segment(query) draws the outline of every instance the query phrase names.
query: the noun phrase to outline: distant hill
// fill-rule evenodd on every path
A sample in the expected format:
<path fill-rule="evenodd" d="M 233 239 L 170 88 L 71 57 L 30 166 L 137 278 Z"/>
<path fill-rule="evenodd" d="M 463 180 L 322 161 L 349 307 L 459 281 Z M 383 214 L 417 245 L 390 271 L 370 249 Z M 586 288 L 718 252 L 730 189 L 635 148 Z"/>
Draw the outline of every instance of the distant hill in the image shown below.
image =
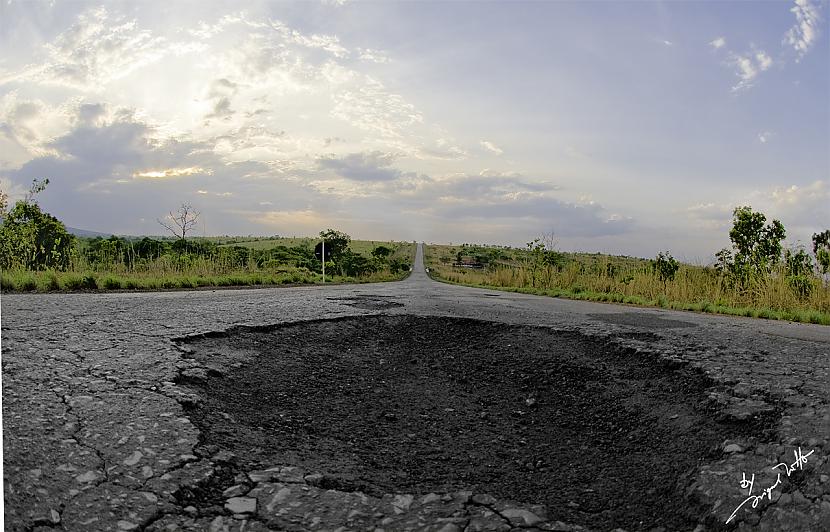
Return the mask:
<path fill-rule="evenodd" d="M 108 237 L 112 235 L 109 233 L 104 233 L 75 228 L 67 226 L 67 231 L 72 234 L 79 237 L 87 238 L 104 237 Z"/>

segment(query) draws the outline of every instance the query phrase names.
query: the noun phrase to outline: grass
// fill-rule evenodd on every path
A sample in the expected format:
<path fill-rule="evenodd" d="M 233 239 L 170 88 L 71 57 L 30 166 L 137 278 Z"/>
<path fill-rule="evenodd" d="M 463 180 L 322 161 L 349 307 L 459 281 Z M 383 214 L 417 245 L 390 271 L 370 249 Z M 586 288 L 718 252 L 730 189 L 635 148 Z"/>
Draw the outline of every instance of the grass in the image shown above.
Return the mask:
<path fill-rule="evenodd" d="M 166 255 L 138 270 L 128 270 L 122 263 L 105 270 L 91 268 L 89 264 L 80 260 L 68 271 L 43 271 L 7 270 L 0 272 L 0 292 L 24 292 L 150 290 L 196 289 L 202 288 L 322 284 L 323 276 L 304 268 L 286 264 L 273 265 L 261 268 L 252 263 L 242 268 L 231 268 L 206 258 L 198 258 L 182 266 Z M 358 277 L 334 276 L 328 271 L 325 280 L 326 284 L 384 282 L 400 280 L 408 275 L 408 271 L 393 274 L 388 269 Z M 412 264 L 415 254 L 415 245 L 411 243 L 394 243 L 375 241 L 356 241 L 352 251 L 365 250 L 367 255 L 378 245 L 386 245 L 394 249 L 393 257 L 404 257 Z M 266 249 L 285 244 L 286 240 L 302 240 L 298 239 L 270 239 L 251 242 Z"/>
<path fill-rule="evenodd" d="M 3 292 L 91 291 L 192 289 L 200 288 L 321 284 L 323 276 L 313 273 L 285 273 L 247 272 L 241 271 L 223 275 L 208 275 L 173 274 L 163 276 L 132 274 L 121 275 L 108 273 L 90 272 L 83 273 L 44 271 L 40 272 L 20 271 L 5 271 L 0 274 L 0 286 Z M 326 275 L 326 284 L 381 282 L 400 280 L 405 274 L 393 275 L 387 272 L 357 278 Z"/>
<path fill-rule="evenodd" d="M 566 262 L 561 270 L 554 268 L 531 270 L 524 261 L 523 250 L 490 249 L 491 262 L 487 268 L 480 270 L 456 268 L 451 265 L 458 252 L 482 255 L 487 249 L 453 246 L 431 246 L 425 248 L 425 261 L 432 277 L 448 283 L 515 292 L 573 299 L 690 311 L 830 325 L 830 288 L 818 278 L 811 279 L 809 295 L 798 294 L 783 276 L 775 276 L 759 281 L 743 290 L 726 285 L 716 273 L 708 269 L 691 265 L 682 265 L 674 279 L 664 282 L 658 279 L 649 268 L 649 261 L 627 257 L 610 257 L 582 254 L 565 254 Z"/>

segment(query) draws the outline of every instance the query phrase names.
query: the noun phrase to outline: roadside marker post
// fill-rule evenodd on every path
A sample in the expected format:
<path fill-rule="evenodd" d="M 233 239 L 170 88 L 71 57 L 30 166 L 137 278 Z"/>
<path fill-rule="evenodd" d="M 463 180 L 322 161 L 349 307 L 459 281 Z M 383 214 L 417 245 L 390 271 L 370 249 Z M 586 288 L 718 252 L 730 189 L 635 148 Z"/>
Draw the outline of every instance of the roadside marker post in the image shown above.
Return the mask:
<path fill-rule="evenodd" d="M 323 283 L 325 283 L 325 264 L 327 260 L 331 259 L 331 246 L 327 251 L 325 245 L 325 240 L 323 240 L 316 245 L 314 251 L 315 257 L 321 260 L 322 266 Z"/>

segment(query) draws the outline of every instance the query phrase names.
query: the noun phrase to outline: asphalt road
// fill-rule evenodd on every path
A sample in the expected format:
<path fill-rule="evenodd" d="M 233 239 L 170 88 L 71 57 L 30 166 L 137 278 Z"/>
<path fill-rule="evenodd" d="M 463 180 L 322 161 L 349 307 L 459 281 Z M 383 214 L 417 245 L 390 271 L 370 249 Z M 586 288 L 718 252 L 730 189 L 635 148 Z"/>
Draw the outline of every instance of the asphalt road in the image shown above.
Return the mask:
<path fill-rule="evenodd" d="M 778 417 L 774 436 L 767 441 L 724 441 L 721 456 L 701 464 L 691 476 L 685 497 L 708 509 L 700 515 L 700 529 L 719 528 L 748 496 L 761 497 L 746 503 L 729 525 L 749 530 L 830 530 L 830 327 L 737 318 L 555 299 L 453 286 L 429 280 L 423 269 L 420 245 L 415 269 L 408 279 L 398 283 L 233 290 L 146 293 L 2 295 L 2 360 L 5 529 L 120 530 L 265 530 L 269 517 L 296 508 L 296 529 L 330 529 L 339 519 L 345 526 L 364 514 L 372 525 L 389 530 L 420 528 L 438 530 L 496 530 L 518 526 L 577 531 L 578 526 L 546 521 L 543 508 L 492 500 L 464 492 L 413 497 L 402 493 L 375 498 L 328 489 L 319 477 L 276 466 L 270 473 L 256 472 L 238 480 L 241 488 L 227 494 L 227 506 L 206 512 L 182 505 L 182 490 L 220 475 L 225 458 L 193 455 L 200 436 L 183 407 L 200 399 L 186 386 L 174 383 L 185 371 L 199 373 L 173 339 L 234 328 L 373 314 L 459 317 L 546 327 L 607 339 L 636 356 L 655 356 L 661 363 L 699 370 L 715 381 L 708 398 L 730 419 L 743 420 L 774 411 Z M 756 480 L 751 493 L 738 482 L 754 473 Z M 784 468 L 771 469 L 780 462 L 797 466 Z M 806 458 L 797 461 L 798 447 Z"/>

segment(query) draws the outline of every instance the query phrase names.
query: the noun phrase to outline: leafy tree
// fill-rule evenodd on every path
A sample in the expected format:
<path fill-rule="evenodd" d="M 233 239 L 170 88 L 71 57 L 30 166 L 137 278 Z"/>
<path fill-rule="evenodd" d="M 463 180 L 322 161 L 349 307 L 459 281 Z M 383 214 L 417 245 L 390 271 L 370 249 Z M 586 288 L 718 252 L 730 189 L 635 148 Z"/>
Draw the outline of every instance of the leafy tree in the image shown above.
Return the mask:
<path fill-rule="evenodd" d="M 64 270 L 69 267 L 74 237 L 66 229 L 65 225 L 52 215 L 42 211 L 34 197 L 44 190 L 50 181 L 47 179 L 41 181 L 35 179 L 29 192 L 23 200 L 17 201 L 9 211 L 3 213 L 3 223 L 0 229 L 0 241 L 3 245 L 0 249 L 0 268 L 22 267 L 31 270 L 55 269 Z"/>
<path fill-rule="evenodd" d="M 808 253 L 802 249 L 800 249 L 795 253 L 790 250 L 786 250 L 785 255 L 785 264 L 787 276 L 810 276 L 813 272 L 813 264 L 812 259 Z"/>
<path fill-rule="evenodd" d="M 790 250 L 786 250 L 785 255 L 785 269 L 788 283 L 795 293 L 802 297 L 808 297 L 812 291 L 813 262 L 809 254 L 804 249 L 800 249 L 794 253 Z"/>
<path fill-rule="evenodd" d="M 751 207 L 737 207 L 733 212 L 733 226 L 729 234 L 733 245 L 731 250 L 724 249 L 717 253 L 718 263 L 717 268 L 721 271 L 727 271 L 736 277 L 742 284 L 747 282 L 750 278 L 760 277 L 770 273 L 775 266 L 781 262 L 782 248 L 781 243 L 787 234 L 783 225 L 779 220 L 773 220 L 770 224 L 766 224 L 766 218 L 764 214 L 752 211 Z"/>
<path fill-rule="evenodd" d="M 160 257 L 168 251 L 169 247 L 167 243 L 147 237 L 144 237 L 133 246 L 137 257 L 143 259 L 156 259 Z"/>
<path fill-rule="evenodd" d="M 348 249 L 351 238 L 348 234 L 330 228 L 319 233 L 320 237 L 325 241 L 326 250 L 331 253 L 331 260 L 338 268 L 341 275 L 345 274 L 342 262 L 343 255 Z"/>
<path fill-rule="evenodd" d="M 665 285 L 667 281 L 674 279 L 675 275 L 679 268 L 679 262 L 667 251 L 665 252 L 660 252 L 652 262 L 652 269 L 653 271 Z"/>
<path fill-rule="evenodd" d="M 390 256 L 393 250 L 391 248 L 381 245 L 373 249 L 371 253 L 372 256 L 377 259 L 384 260 Z"/>
<path fill-rule="evenodd" d="M 826 274 L 830 272 L 830 228 L 820 233 L 817 233 L 812 236 L 813 250 L 819 269 L 822 274 Z"/>
<path fill-rule="evenodd" d="M 347 249 L 342 254 L 340 258 L 340 266 L 344 274 L 351 277 L 356 277 L 369 274 L 375 272 L 376 268 L 372 261 L 365 257 L 352 251 Z"/>

